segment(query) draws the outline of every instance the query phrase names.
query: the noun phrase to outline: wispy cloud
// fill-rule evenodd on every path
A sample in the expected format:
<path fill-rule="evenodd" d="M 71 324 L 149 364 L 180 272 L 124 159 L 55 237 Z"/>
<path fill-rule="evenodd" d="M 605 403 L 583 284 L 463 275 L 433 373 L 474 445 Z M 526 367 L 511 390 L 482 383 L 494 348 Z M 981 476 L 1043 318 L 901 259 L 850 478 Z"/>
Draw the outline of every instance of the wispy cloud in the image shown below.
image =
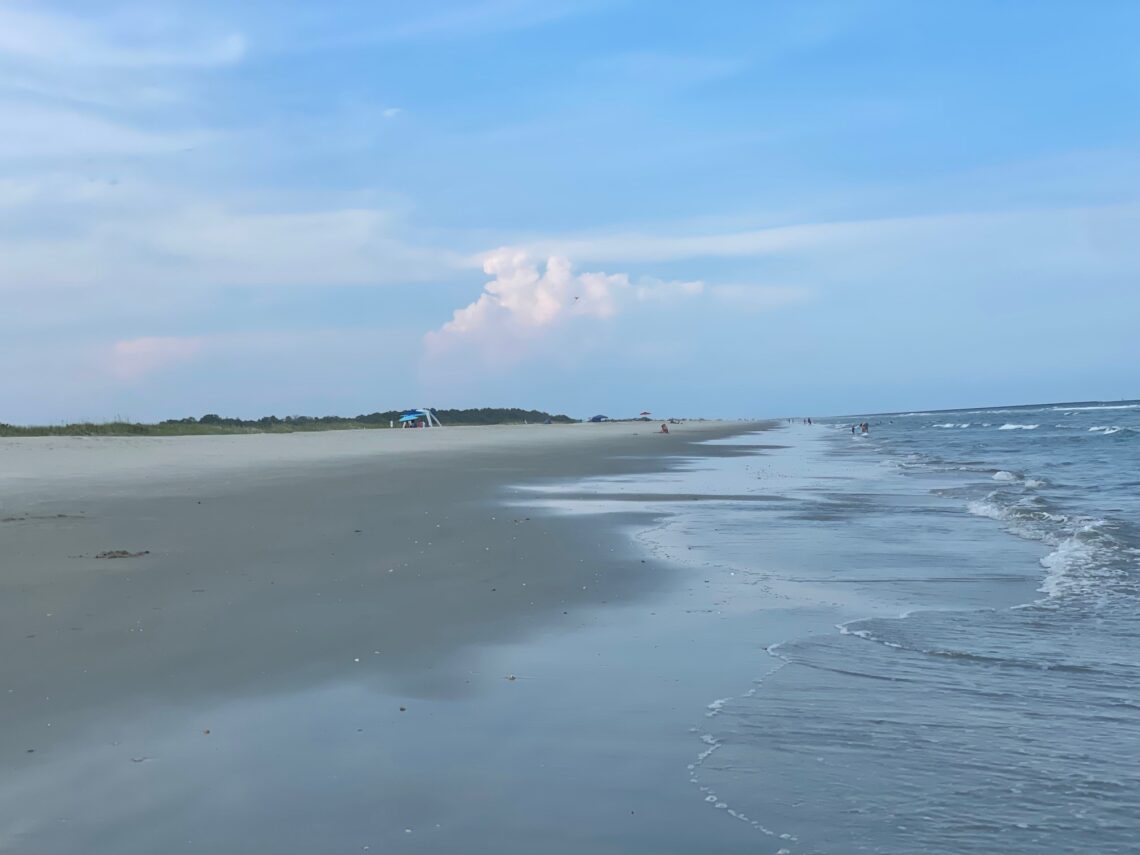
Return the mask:
<path fill-rule="evenodd" d="M 876 263 L 887 267 L 901 259 L 926 258 L 985 253 L 986 259 L 1009 259 L 1036 266 L 1048 259 L 1076 270 L 1081 264 L 1132 266 L 1140 261 L 1140 248 L 1119 238 L 1140 219 L 1140 206 L 1127 204 L 1087 207 L 1026 209 L 939 214 L 798 224 L 753 230 L 688 232 L 678 229 L 539 238 L 521 243 L 520 248 L 530 255 L 566 255 L 591 263 L 661 263 L 699 259 L 798 257 L 815 263 L 842 257 L 859 260 L 861 267 Z M 1035 253 L 1027 258 L 1026 245 L 1033 244 Z M 470 263 L 479 264 L 484 256 L 476 256 Z M 896 256 L 882 251 L 887 249 L 898 251 Z"/>
<path fill-rule="evenodd" d="M 790 286 L 736 284 L 721 284 L 709 287 L 709 294 L 715 299 L 731 306 L 736 309 L 757 310 L 770 310 L 806 301 L 814 295 L 808 288 Z"/>
<path fill-rule="evenodd" d="M 206 67 L 229 64 L 240 60 L 246 52 L 245 38 L 239 33 L 201 34 L 188 30 L 184 22 L 164 21 L 156 16 L 136 12 L 115 16 L 100 15 L 88 18 L 46 10 L 37 4 L 5 2 L 0 5 L 0 59 L 54 66 L 78 66 L 132 69 L 155 67 L 188 66 Z"/>
<path fill-rule="evenodd" d="M 484 0 L 480 2 L 469 2 L 449 5 L 425 15 L 417 15 L 395 24 L 388 30 L 376 33 L 377 37 L 386 37 L 391 39 L 442 38 L 484 35 L 490 32 L 524 29 L 565 17 L 598 4 L 584 0 Z"/>
<path fill-rule="evenodd" d="M 369 285 L 439 280 L 458 269 L 458 259 L 446 250 L 413 243 L 402 236 L 401 224 L 384 210 L 348 208 L 291 212 L 244 211 L 205 201 L 187 201 L 174 210 L 164 210 L 161 188 L 128 191 L 129 207 L 114 204 L 111 187 L 98 194 L 90 191 L 87 201 L 95 207 L 62 232 L 0 236 L 0 289 L 57 286 L 119 289 L 146 285 L 153 288 L 185 288 L 231 286 L 290 286 Z M 34 186 L 12 183 L 9 193 L 37 198 Z M 70 192 L 79 194 L 83 183 L 76 181 Z M 19 208 L 7 211 L 12 217 Z"/>
<path fill-rule="evenodd" d="M 0 158 L 43 159 L 72 159 L 85 157 L 146 155 L 180 151 L 207 141 L 210 137 L 202 132 L 158 132 L 131 127 L 83 110 L 19 104 L 0 105 L 0 117 L 7 131 L 0 136 Z"/>
<path fill-rule="evenodd" d="M 119 380 L 131 382 L 193 358 L 201 352 L 203 342 L 200 338 L 178 337 L 144 337 L 117 341 L 110 347 L 109 362 L 110 373 Z"/>
<path fill-rule="evenodd" d="M 112 338 L 89 329 L 56 341 L 36 354 L 34 370 L 10 371 L 0 375 L 0 398 L 5 402 L 0 421 L 19 424 L 122 418 L 147 421 L 213 412 L 242 417 L 300 414 L 372 412 L 416 400 L 414 359 L 420 334 L 398 328 L 371 325 L 349 328 L 316 327 L 290 330 L 253 330 L 175 335 L 161 334 Z M 13 365 L 27 359 L 27 343 L 0 336 L 0 358 Z M 387 349 L 385 359 L 375 359 L 379 342 Z"/>
<path fill-rule="evenodd" d="M 306 13 L 292 15 L 288 21 L 282 21 L 275 32 L 270 24 L 266 29 L 269 49 L 286 52 L 308 52 L 366 45 L 439 42 L 484 38 L 495 34 L 521 31 L 551 23 L 608 5 L 611 0 L 450 0 L 429 4 L 398 4 L 385 8 L 383 16 L 377 16 L 373 7 L 367 4 L 354 8 L 340 8 L 337 15 L 330 16 L 327 9 L 314 7 Z"/>
<path fill-rule="evenodd" d="M 187 126 L 189 79 L 205 70 L 238 63 L 247 52 L 244 35 L 226 28 L 213 29 L 199 16 L 181 17 L 154 9 L 101 7 L 67 12 L 57 5 L 5 1 L 0 3 L 0 124 L 6 129 L 0 141 L 0 158 L 64 162 L 95 158 L 170 154 L 204 143 L 218 134 Z"/>
<path fill-rule="evenodd" d="M 642 93 L 647 86 L 654 92 L 675 87 L 684 87 L 732 77 L 747 69 L 751 63 L 747 59 L 720 55 L 643 51 L 624 52 L 584 62 L 583 70 L 587 75 L 600 77 L 608 85 L 637 87 Z"/>

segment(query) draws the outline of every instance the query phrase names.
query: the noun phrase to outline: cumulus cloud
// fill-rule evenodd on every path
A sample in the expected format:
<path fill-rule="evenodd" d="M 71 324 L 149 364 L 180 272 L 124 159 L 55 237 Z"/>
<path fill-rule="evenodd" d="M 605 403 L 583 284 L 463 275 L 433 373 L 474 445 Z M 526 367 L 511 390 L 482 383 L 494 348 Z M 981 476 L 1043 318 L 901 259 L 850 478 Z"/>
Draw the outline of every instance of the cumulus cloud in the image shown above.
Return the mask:
<path fill-rule="evenodd" d="M 110 359 L 110 370 L 112 375 L 121 381 L 135 381 L 193 358 L 199 354 L 202 348 L 202 339 L 188 337 L 142 337 L 133 339 L 116 341 L 111 348 Z"/>
<path fill-rule="evenodd" d="M 549 338 L 551 331 L 582 319 L 608 320 L 640 303 L 667 301 L 694 296 L 703 292 L 705 286 L 700 282 L 667 282 L 646 279 L 634 285 L 626 273 L 576 272 L 566 257 L 550 256 L 543 266 L 524 251 L 507 247 L 487 254 L 483 261 L 483 271 L 492 278 L 475 301 L 455 311 L 451 320 L 425 338 L 429 353 L 439 353 L 461 343 L 468 343 L 499 357 L 521 356 L 528 350 L 527 343 Z"/>

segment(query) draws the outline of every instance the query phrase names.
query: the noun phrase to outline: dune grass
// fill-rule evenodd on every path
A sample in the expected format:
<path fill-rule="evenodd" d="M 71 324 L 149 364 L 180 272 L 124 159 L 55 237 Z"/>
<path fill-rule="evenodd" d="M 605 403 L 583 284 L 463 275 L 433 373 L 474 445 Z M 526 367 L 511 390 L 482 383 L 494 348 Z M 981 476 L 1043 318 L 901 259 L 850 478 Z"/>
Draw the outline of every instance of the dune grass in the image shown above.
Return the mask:
<path fill-rule="evenodd" d="M 138 423 L 125 420 L 32 426 L 22 426 L 0 423 L 0 437 L 89 436 L 165 436 L 311 432 L 316 431 L 366 429 L 388 429 L 391 422 L 398 423 L 402 411 L 387 411 L 352 417 L 325 416 L 319 417 L 297 416 L 280 417 L 269 416 L 254 420 L 222 417 L 215 414 L 151 423 Z M 463 410 L 434 410 L 444 426 L 539 423 L 549 420 L 560 423 L 577 421 L 564 415 L 551 415 L 541 411 L 512 408 L 483 408 Z"/>

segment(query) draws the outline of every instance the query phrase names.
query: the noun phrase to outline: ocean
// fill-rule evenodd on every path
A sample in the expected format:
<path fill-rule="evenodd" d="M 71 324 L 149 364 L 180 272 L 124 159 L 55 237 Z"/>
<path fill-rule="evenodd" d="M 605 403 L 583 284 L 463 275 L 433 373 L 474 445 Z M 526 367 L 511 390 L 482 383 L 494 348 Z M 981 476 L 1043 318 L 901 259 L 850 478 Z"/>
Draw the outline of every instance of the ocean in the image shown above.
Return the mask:
<path fill-rule="evenodd" d="M 635 482 L 602 478 L 575 488 L 593 498 L 560 503 L 564 509 L 597 512 L 625 494 L 653 494 L 665 514 L 634 536 L 656 557 L 686 566 L 692 580 L 721 586 L 711 608 L 724 618 L 701 639 L 710 661 L 723 650 L 740 675 L 721 697 L 711 697 L 695 722 L 688 776 L 694 795 L 731 822 L 753 826 L 762 853 L 1137 853 L 1140 842 L 1140 402 L 1089 403 L 824 418 L 717 443 L 743 454 L 683 463 L 672 473 Z M 716 640 L 717 626 L 734 626 L 732 650 Z M 740 638 L 755 638 L 756 650 L 740 654 Z M 867 420 L 869 435 L 849 430 Z"/>

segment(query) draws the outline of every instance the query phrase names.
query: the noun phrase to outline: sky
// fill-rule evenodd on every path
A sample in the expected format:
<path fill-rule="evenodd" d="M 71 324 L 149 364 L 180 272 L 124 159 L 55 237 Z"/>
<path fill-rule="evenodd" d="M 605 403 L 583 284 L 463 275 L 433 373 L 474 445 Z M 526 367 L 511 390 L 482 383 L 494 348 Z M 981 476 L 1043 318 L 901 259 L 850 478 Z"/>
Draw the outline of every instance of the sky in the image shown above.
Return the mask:
<path fill-rule="evenodd" d="M 413 3 L 370 0 L 147 0 L 0 0 L 0 422 L 19 424 L 121 418 L 142 421 L 214 413 L 244 417 L 364 413 L 406 407 L 522 406 L 575 414 L 741 417 L 846 413 L 1140 396 L 1140 5 L 1129 0 L 995 2 L 547 0 L 480 0 Z"/>

